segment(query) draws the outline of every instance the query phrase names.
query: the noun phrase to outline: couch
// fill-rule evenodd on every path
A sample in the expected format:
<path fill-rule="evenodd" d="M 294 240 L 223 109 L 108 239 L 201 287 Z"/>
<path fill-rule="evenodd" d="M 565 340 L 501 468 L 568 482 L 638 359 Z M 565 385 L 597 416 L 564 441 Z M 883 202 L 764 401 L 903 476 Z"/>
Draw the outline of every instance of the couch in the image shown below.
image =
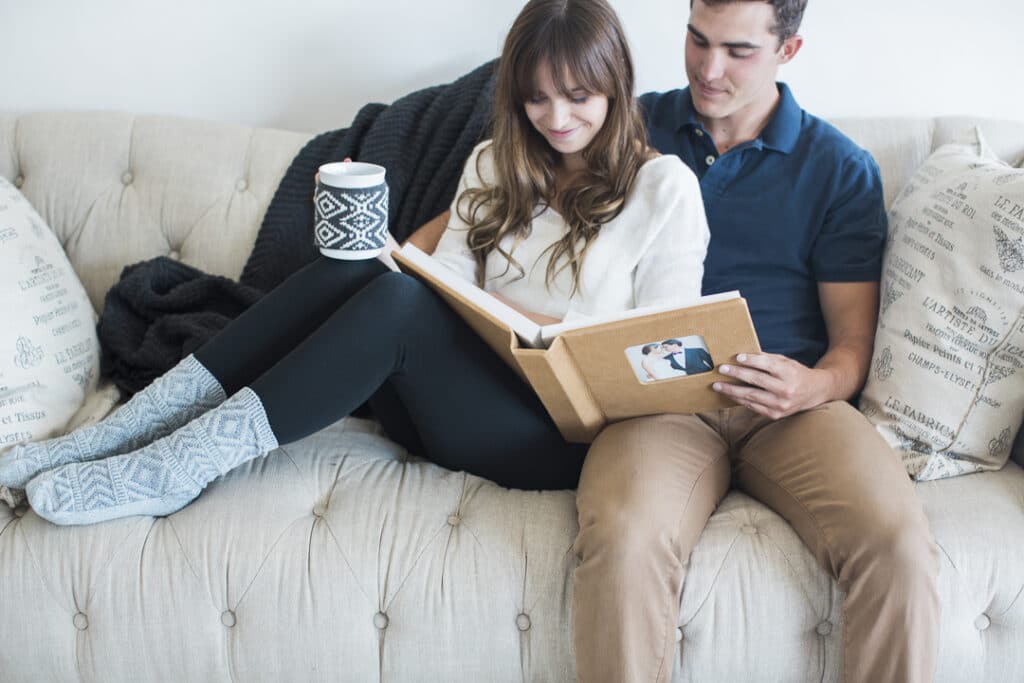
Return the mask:
<path fill-rule="evenodd" d="M 0 681 L 524 681 L 551 682 L 574 680 L 571 619 L 576 519 L 572 492 L 519 492 L 421 461 L 386 439 L 372 421 L 350 418 L 255 461 L 214 482 L 194 503 L 168 518 L 129 518 L 89 527 L 59 528 L 23 508 L 0 507 Z M 0 174 L 15 183 L 55 230 L 97 310 L 124 265 L 163 254 L 212 272 L 237 278 L 278 181 L 309 135 L 157 116 L 81 112 L 0 114 Z M 702 682 L 838 681 L 843 629 L 842 596 L 780 516 L 735 491 L 720 504 L 693 553 L 679 610 L 676 680 Z M 1001 471 L 917 484 L 941 552 L 941 638 L 937 682 L 1024 682 L 1024 471 L 1012 461 Z M 966 118 L 837 120 L 836 124 L 874 154 L 883 172 L 887 203 L 932 149 L 978 121 Z M 981 120 L 986 140 L 1006 160 L 1024 159 L 1024 122 Z M 1014 460 L 1024 462 L 1020 439 Z"/>

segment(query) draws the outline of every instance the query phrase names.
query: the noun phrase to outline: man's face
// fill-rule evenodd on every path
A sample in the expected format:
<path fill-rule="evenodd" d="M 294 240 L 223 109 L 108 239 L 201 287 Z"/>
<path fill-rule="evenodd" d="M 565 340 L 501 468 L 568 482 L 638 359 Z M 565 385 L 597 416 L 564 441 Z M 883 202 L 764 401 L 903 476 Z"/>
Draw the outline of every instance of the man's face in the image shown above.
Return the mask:
<path fill-rule="evenodd" d="M 738 1 L 709 6 L 701 0 L 694 0 L 687 29 L 685 49 L 686 68 L 695 109 L 706 120 L 722 120 L 751 111 L 757 111 L 774 102 L 777 95 L 776 76 L 779 65 L 790 60 L 800 47 L 801 39 L 797 36 L 789 38 L 780 46 L 777 36 L 769 31 L 775 20 L 773 7 L 767 2 Z"/>

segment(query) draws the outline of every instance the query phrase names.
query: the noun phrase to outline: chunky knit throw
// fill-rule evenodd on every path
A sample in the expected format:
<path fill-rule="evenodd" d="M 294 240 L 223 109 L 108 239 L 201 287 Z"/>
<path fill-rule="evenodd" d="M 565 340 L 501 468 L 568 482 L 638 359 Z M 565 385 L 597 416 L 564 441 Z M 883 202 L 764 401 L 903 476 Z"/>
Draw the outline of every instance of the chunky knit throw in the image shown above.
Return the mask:
<path fill-rule="evenodd" d="M 489 62 L 451 83 L 416 91 L 388 105 L 368 104 L 360 110 L 349 128 L 326 132 L 309 141 L 290 164 L 268 208 L 251 253 L 238 282 L 208 274 L 163 256 L 127 267 L 107 295 L 98 331 L 102 349 L 101 370 L 121 389 L 130 394 L 138 391 L 208 340 L 265 293 L 318 256 L 313 241 L 312 178 L 321 164 L 348 158 L 385 165 L 390 192 L 389 229 L 399 242 L 407 238 L 415 229 L 450 207 L 464 164 L 476 144 L 487 136 L 491 113 L 496 62 Z"/>

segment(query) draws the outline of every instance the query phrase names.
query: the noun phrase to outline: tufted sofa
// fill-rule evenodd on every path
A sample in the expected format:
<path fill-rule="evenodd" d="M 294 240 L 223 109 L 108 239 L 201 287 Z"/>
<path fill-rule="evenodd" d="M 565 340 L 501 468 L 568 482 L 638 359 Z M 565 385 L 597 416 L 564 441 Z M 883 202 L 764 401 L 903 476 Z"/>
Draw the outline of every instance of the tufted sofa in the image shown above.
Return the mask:
<path fill-rule="evenodd" d="M 250 464 L 213 483 L 194 504 L 165 519 L 131 518 L 84 528 L 56 528 L 25 509 L 0 508 L 0 681 L 523 681 L 554 682 L 574 679 L 570 615 L 576 519 L 572 492 L 516 492 L 417 460 L 383 437 L 373 422 L 351 418 Z M 16 183 L 56 231 L 97 309 L 125 264 L 163 254 L 228 277 L 238 275 L 277 183 L 307 134 L 116 113 L 0 114 L 0 174 Z M 712 682 L 837 681 L 843 628 L 840 593 L 780 517 L 746 496 L 732 492 L 713 516 L 693 555 L 679 613 L 677 680 Z M 940 593 L 943 611 L 938 682 L 1024 682 L 1024 471 L 1012 462 L 1002 471 L 918 485 L 942 553 Z M 888 202 L 931 150 L 975 122 L 959 119 L 839 120 L 839 126 L 875 154 L 883 172 Z M 1024 122 L 982 121 L 987 140 L 1007 161 L 1024 158 Z"/>

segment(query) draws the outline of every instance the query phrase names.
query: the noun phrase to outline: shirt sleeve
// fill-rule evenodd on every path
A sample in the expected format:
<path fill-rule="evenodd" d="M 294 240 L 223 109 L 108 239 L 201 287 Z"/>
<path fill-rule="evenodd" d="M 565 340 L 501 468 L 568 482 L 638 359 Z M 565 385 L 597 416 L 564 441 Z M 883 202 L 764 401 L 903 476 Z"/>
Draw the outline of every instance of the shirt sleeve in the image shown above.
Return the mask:
<path fill-rule="evenodd" d="M 698 180 L 691 170 L 676 157 L 671 157 L 671 163 L 666 165 L 669 170 L 646 197 L 634 197 L 633 201 L 649 201 L 652 207 L 651 223 L 644 251 L 637 265 L 634 278 L 634 298 L 636 307 L 684 303 L 700 296 L 703 276 L 703 265 L 710 237 L 705 211 Z"/>
<path fill-rule="evenodd" d="M 462 195 L 467 189 L 483 187 L 486 178 L 493 182 L 493 166 L 490 153 L 481 153 L 491 145 L 489 140 L 477 146 L 467 160 L 453 201 L 450 208 L 450 216 L 447 227 L 433 253 L 434 258 L 450 268 L 466 281 L 476 282 L 476 262 L 467 244 L 469 225 L 459 216 L 458 207 Z"/>
<path fill-rule="evenodd" d="M 888 228 L 880 172 L 869 152 L 859 150 L 841 163 L 834 185 L 833 201 L 826 211 L 824 223 L 813 246 L 811 257 L 816 280 L 824 282 L 845 282 L 876 281 L 880 279 L 883 254 Z"/>

